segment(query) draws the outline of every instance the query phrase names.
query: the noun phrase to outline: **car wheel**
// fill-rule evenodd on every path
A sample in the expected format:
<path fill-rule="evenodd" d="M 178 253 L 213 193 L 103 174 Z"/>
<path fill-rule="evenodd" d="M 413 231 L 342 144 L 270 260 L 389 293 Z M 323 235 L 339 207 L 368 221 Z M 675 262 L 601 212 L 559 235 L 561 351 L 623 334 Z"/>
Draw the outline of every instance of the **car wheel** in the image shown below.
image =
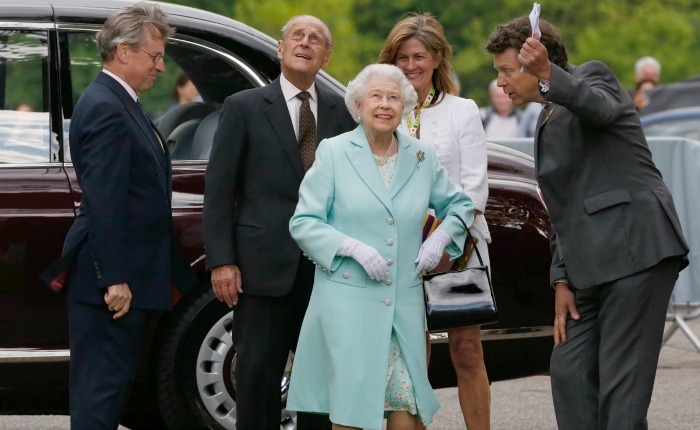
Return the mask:
<path fill-rule="evenodd" d="M 235 430 L 236 414 L 236 385 L 234 375 L 236 356 L 231 337 L 234 312 L 214 297 L 210 287 L 179 303 L 175 310 L 162 320 L 155 366 L 158 376 L 158 401 L 161 415 L 170 430 L 212 429 L 219 430 Z M 295 430 L 296 415 L 283 409 L 281 404 L 281 430 Z M 291 354 L 281 384 L 283 405 L 286 400 L 292 358 Z"/>

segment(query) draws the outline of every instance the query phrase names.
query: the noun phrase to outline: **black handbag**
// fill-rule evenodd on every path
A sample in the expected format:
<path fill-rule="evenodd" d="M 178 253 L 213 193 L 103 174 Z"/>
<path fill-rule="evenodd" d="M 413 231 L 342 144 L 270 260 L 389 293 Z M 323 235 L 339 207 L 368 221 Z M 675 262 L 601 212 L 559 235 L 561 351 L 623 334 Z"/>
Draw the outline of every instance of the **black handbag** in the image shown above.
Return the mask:
<path fill-rule="evenodd" d="M 475 247 L 476 254 L 479 260 L 480 266 L 454 271 L 431 273 L 423 275 L 423 282 L 428 332 L 441 332 L 460 327 L 483 325 L 498 322 L 498 312 L 492 288 L 488 266 L 485 266 L 477 247 Z M 463 220 L 457 216 L 464 225 L 468 235 L 472 235 Z"/>

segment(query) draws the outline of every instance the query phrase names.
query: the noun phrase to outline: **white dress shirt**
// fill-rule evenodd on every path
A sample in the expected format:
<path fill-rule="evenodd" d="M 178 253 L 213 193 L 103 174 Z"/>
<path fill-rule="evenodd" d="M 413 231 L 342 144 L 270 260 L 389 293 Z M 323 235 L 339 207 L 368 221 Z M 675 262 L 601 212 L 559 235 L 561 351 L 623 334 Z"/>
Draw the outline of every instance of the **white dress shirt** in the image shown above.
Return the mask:
<path fill-rule="evenodd" d="M 122 85 L 136 103 L 138 97 L 135 91 L 130 85 L 120 78 L 113 73 L 103 68 L 102 71 L 103 72 L 113 78 L 121 85 Z"/>

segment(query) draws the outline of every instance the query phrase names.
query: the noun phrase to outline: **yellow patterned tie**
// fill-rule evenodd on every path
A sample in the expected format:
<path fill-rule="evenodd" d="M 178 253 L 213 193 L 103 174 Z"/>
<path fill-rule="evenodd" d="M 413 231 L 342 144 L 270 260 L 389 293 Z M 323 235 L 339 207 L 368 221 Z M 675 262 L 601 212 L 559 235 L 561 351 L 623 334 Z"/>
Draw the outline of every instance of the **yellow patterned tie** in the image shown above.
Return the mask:
<path fill-rule="evenodd" d="M 304 170 L 305 172 L 310 168 L 314 161 L 315 157 L 317 134 L 315 117 L 311 110 L 309 101 L 310 95 L 308 91 L 302 91 L 296 95 L 302 101 L 299 112 L 299 135 L 298 140 L 300 155 Z"/>

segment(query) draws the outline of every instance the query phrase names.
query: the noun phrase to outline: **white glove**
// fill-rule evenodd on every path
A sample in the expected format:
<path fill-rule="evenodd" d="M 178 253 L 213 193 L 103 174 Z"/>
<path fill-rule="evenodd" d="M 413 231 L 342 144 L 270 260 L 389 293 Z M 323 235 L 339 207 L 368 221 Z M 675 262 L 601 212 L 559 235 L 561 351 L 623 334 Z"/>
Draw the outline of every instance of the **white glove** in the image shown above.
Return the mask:
<path fill-rule="evenodd" d="M 346 256 L 350 256 L 362 266 L 370 278 L 374 280 L 383 280 L 388 274 L 388 266 L 386 261 L 376 249 L 363 243 L 356 239 L 348 237 L 342 243 L 336 255 Z"/>
<path fill-rule="evenodd" d="M 452 240 L 448 233 L 437 228 L 422 244 L 419 250 L 415 263 L 417 263 L 416 272 L 420 273 L 424 271 L 429 271 L 435 268 L 440 261 L 444 250 L 448 244 L 450 244 Z"/>

